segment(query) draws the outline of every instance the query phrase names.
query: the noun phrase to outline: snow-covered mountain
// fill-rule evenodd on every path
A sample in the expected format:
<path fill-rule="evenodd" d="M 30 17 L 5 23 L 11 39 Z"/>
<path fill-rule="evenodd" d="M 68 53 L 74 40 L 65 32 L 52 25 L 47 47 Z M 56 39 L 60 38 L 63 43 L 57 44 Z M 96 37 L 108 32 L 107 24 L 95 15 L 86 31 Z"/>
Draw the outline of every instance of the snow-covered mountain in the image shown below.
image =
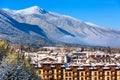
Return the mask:
<path fill-rule="evenodd" d="M 114 30 L 96 25 L 92 23 L 87 22 L 83 22 L 72 17 L 58 14 L 57 13 L 49 12 L 37 6 L 34 6 L 29 8 L 21 10 L 20 10 L 0 9 L 0 36 L 2 39 L 5 38 L 12 41 L 16 41 L 18 42 L 22 40 L 23 41 L 31 43 L 31 42 L 34 43 L 34 42 L 39 43 L 42 38 L 43 43 L 44 42 L 55 41 L 59 42 L 72 43 L 84 45 L 110 46 L 115 47 L 120 47 L 120 31 Z"/>

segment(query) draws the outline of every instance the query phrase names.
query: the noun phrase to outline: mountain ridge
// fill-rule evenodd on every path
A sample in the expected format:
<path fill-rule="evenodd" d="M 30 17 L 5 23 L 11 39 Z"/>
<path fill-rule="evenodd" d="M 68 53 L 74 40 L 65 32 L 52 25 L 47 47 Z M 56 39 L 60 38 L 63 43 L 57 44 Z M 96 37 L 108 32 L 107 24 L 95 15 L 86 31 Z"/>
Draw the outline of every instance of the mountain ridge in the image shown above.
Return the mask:
<path fill-rule="evenodd" d="M 53 41 L 73 44 L 87 45 L 100 46 L 107 46 L 116 47 L 120 47 L 120 43 L 119 45 L 120 39 L 120 31 L 111 29 L 109 28 L 102 27 L 97 25 L 95 25 L 92 23 L 83 22 L 83 21 L 70 17 L 71 16 L 62 15 L 55 13 L 47 11 L 39 7 L 35 6 L 29 8 L 21 10 L 16 10 L 2 9 L 1 14 L 4 14 L 4 13 L 8 15 L 12 18 L 19 23 L 20 23 L 20 25 L 15 24 L 15 23 L 15 22 L 11 20 L 13 19 L 9 19 L 14 26 L 12 25 L 11 27 L 15 27 L 22 32 L 24 32 L 23 30 L 30 32 L 31 33 L 27 33 L 28 36 L 27 37 L 30 35 L 35 36 L 33 35 L 37 35 L 37 37 L 45 39 L 49 41 Z M 0 18 L 1 21 L 6 22 L 5 17 L 2 16 L 4 15 L 1 15 Z M 5 25 L 5 23 L 2 23 L 1 25 Z M 7 16 L 6 18 L 8 18 Z M 10 25 L 6 25 L 8 26 Z M 29 41 L 28 39 L 27 41 Z M 6 23 L 7 24 L 9 23 Z"/>

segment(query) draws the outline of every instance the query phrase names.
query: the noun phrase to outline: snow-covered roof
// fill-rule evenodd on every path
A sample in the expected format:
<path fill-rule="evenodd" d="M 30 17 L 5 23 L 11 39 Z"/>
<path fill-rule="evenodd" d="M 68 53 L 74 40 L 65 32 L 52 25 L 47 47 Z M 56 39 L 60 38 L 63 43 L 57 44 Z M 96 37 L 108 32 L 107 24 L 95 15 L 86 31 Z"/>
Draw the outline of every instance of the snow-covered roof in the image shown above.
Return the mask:
<path fill-rule="evenodd" d="M 115 56 L 115 58 L 120 57 L 120 56 L 119 52 L 118 54 L 114 54 Z"/>
<path fill-rule="evenodd" d="M 106 53 L 102 51 L 96 51 L 96 55 L 106 55 Z"/>
<path fill-rule="evenodd" d="M 88 63 L 84 63 L 86 64 L 82 64 L 82 66 L 90 66 L 90 64 Z"/>
<path fill-rule="evenodd" d="M 54 52 L 52 53 L 49 54 L 55 55 L 59 53 L 56 52 Z"/>
<path fill-rule="evenodd" d="M 45 56 L 41 58 L 40 61 L 47 58 L 50 59 L 56 60 L 54 57 L 50 56 Z"/>
<path fill-rule="evenodd" d="M 42 47 L 45 48 L 52 50 L 56 48 L 57 47 Z"/>
<path fill-rule="evenodd" d="M 120 63 L 116 63 L 116 65 L 120 67 Z"/>
<path fill-rule="evenodd" d="M 69 65 L 67 66 L 78 66 L 80 65 L 75 62 L 71 62 L 67 64 Z"/>
<path fill-rule="evenodd" d="M 66 70 L 72 69 L 70 68 L 66 68 Z"/>
<path fill-rule="evenodd" d="M 117 64 L 113 63 L 106 63 L 105 66 L 115 66 Z"/>
<path fill-rule="evenodd" d="M 110 69 L 110 67 L 105 67 L 107 66 L 103 67 L 103 69 Z"/>
<path fill-rule="evenodd" d="M 76 69 L 80 70 L 84 70 L 83 69 L 82 67 L 80 67 Z"/>
<path fill-rule="evenodd" d="M 104 66 L 104 63 L 95 63 L 95 65 L 100 66 Z"/>

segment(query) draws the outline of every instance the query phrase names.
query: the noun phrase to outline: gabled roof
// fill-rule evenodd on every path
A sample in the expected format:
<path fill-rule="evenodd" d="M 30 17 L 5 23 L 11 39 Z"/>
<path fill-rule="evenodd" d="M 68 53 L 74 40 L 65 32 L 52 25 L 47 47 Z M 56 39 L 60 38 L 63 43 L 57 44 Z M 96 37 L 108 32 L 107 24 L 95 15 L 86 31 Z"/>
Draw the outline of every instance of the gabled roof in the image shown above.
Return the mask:
<path fill-rule="evenodd" d="M 42 59 L 39 61 L 44 61 L 42 62 L 47 61 L 49 61 L 47 62 L 52 61 L 56 61 L 56 59 L 50 57 L 46 57 Z"/>

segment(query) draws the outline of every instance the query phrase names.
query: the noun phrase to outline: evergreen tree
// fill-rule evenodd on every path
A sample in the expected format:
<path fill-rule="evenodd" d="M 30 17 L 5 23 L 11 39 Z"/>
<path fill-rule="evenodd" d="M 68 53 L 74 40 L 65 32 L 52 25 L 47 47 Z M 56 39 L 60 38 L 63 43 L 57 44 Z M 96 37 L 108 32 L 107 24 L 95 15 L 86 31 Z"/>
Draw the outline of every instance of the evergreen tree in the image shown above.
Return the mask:
<path fill-rule="evenodd" d="M 17 55 L 19 54 L 14 53 L 10 53 L 5 57 L 4 57 L 1 63 L 0 68 L 0 80 L 39 80 L 39 79 L 35 74 L 29 63 L 26 59 L 22 60 L 23 59 L 19 56 Z"/>
<path fill-rule="evenodd" d="M 5 52 L 6 56 L 2 57 L 2 60 L 0 66 L 0 80 L 40 80 L 40 79 L 35 73 L 35 72 L 30 65 L 28 60 L 27 59 L 23 59 L 21 55 L 17 53 L 15 53 L 8 45 L 6 49 L 5 47 L 6 46 L 0 46 L 0 50 L 2 47 L 6 53 Z"/>
<path fill-rule="evenodd" d="M 0 39 L 0 61 L 3 57 L 4 56 L 8 53 L 9 49 L 8 43 L 7 45 L 3 40 L 2 42 Z"/>

